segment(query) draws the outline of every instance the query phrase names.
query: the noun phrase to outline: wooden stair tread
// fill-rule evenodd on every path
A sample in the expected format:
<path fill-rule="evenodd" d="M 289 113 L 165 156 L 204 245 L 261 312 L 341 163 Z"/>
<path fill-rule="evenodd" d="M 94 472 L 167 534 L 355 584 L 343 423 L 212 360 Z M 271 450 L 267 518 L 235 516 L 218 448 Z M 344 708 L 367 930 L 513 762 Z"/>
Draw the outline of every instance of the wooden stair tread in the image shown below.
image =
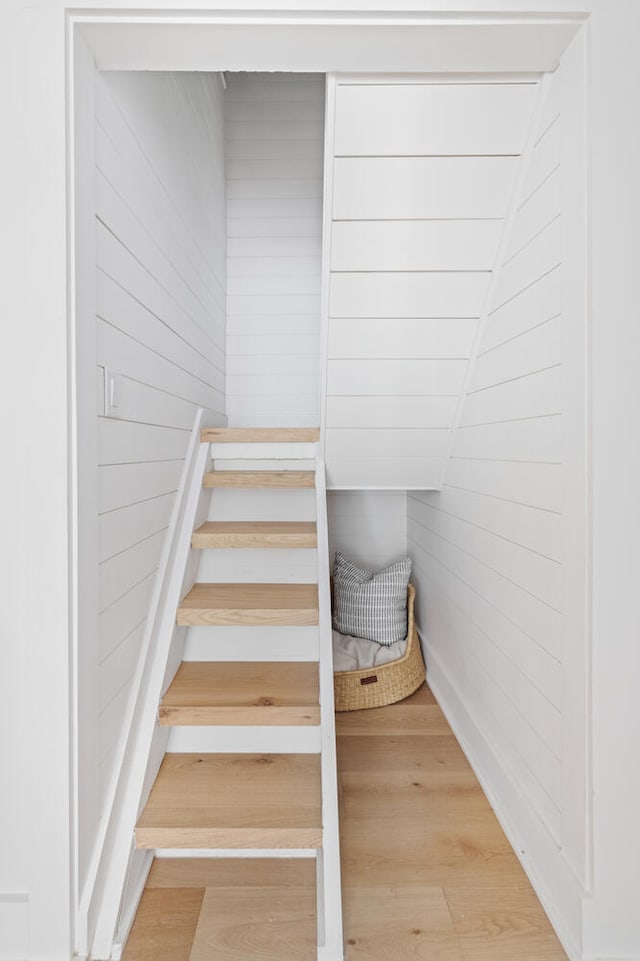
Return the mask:
<path fill-rule="evenodd" d="M 316 522 L 282 521 L 207 521 L 192 534 L 192 546 L 197 549 L 220 548 L 315 548 L 317 544 Z"/>
<path fill-rule="evenodd" d="M 290 489 L 315 487 L 315 471 L 273 471 L 215 470 L 204 474 L 204 488 L 281 488 Z"/>
<path fill-rule="evenodd" d="M 166 726 L 219 724 L 227 725 L 318 725 L 320 721 L 318 664 L 311 662 L 183 662 L 163 698 L 159 710 L 159 723 Z"/>
<path fill-rule="evenodd" d="M 314 443 L 319 441 L 320 433 L 319 428 L 306 428 L 285 427 L 281 428 L 204 428 L 201 432 L 201 441 L 216 443 Z"/>
<path fill-rule="evenodd" d="M 136 846 L 140 848 L 318 848 L 322 842 L 320 756 L 315 754 L 217 754 L 167 753 L 135 831 Z"/>
<path fill-rule="evenodd" d="M 178 608 L 177 623 L 181 626 L 204 624 L 251 624 L 314 625 L 318 623 L 318 593 L 316 584 L 250 583 L 196 583 L 185 597 Z"/>

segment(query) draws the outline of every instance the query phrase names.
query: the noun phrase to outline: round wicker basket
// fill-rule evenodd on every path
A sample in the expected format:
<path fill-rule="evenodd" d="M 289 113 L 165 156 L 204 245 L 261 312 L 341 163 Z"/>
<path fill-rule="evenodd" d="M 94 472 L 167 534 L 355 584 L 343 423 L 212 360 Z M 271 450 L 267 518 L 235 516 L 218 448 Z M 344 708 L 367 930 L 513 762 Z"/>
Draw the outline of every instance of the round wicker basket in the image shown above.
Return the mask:
<path fill-rule="evenodd" d="M 406 649 L 401 658 L 372 668 L 334 673 L 335 711 L 342 712 L 378 707 L 397 702 L 409 696 L 423 683 L 426 677 L 426 671 L 415 623 L 414 612 L 415 588 L 409 583 L 408 590 L 408 629 Z"/>

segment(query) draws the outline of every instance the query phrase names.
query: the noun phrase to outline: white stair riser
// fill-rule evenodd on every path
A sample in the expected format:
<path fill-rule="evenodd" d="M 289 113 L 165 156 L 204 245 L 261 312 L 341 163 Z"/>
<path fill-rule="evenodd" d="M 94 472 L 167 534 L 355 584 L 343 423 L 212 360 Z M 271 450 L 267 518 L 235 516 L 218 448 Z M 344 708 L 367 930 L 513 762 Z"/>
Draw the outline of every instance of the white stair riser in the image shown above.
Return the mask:
<path fill-rule="evenodd" d="M 275 548 L 219 548 L 202 550 L 197 579 L 199 583 L 317 583 L 318 578 L 317 555 L 315 549 Z"/>
<path fill-rule="evenodd" d="M 167 751 L 178 753 L 217 753 L 318 754 L 321 749 L 321 730 L 319 726 L 206 726 L 178 726 L 170 729 Z"/>
<path fill-rule="evenodd" d="M 266 626 L 241 625 L 237 626 L 195 626 L 188 629 L 183 658 L 186 661 L 317 661 L 319 657 L 319 629 L 315 626 Z"/>
<path fill-rule="evenodd" d="M 310 458 L 295 459 L 289 454 L 283 459 L 275 459 L 271 456 L 251 458 L 247 455 L 242 457 L 235 454 L 232 458 L 217 457 L 213 459 L 212 470 L 247 471 L 283 471 L 288 470 L 303 471 L 315 469 L 315 460 Z"/>
<path fill-rule="evenodd" d="M 211 455 L 214 460 L 244 460 L 247 465 L 246 469 L 255 469 L 248 465 L 255 460 L 270 460 L 278 462 L 285 460 L 294 460 L 299 465 L 301 460 L 315 461 L 317 444 L 298 444 L 288 443 L 282 444 L 260 443 L 211 443 Z"/>
<path fill-rule="evenodd" d="M 316 857 L 316 850 L 311 848 L 284 848 L 270 849 L 262 848 L 258 849 L 218 848 L 161 848 L 153 850 L 154 857 L 160 859 L 183 858 L 188 855 L 189 859 L 198 858 L 208 859 L 243 858 L 288 858 L 303 858 L 308 859 Z"/>
<path fill-rule="evenodd" d="M 213 488 L 210 502 L 208 520 L 215 521 L 315 521 L 316 515 L 315 492 L 311 489 Z"/>

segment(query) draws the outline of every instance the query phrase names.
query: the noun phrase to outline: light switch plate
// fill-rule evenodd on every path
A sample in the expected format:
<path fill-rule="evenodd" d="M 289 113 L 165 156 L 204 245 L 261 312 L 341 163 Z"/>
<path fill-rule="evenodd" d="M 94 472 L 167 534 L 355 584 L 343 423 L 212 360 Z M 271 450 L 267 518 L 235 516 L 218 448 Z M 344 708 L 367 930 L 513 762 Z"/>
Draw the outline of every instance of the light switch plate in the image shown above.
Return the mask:
<path fill-rule="evenodd" d="M 118 374 L 105 367 L 104 370 L 104 414 L 106 417 L 117 418 L 120 416 L 119 407 L 121 388 L 121 378 Z"/>

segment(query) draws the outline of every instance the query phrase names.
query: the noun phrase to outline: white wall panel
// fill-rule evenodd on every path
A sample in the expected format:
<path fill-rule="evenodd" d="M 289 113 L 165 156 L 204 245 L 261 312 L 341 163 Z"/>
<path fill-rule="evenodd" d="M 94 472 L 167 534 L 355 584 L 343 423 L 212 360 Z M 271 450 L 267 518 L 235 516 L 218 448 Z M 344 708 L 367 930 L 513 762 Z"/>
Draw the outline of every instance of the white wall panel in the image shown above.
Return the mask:
<path fill-rule="evenodd" d="M 433 458 L 442 456 L 448 437 L 448 431 L 444 428 L 410 429 L 394 427 L 366 429 L 330 428 L 326 430 L 326 456 L 328 460 L 338 459 L 344 457 L 372 457 L 377 455 L 383 449 L 388 456 L 401 458 L 419 455 Z"/>
<path fill-rule="evenodd" d="M 335 157 L 333 169 L 333 200 L 332 215 L 335 221 L 416 218 L 444 219 L 467 218 L 502 219 L 506 214 L 509 197 L 514 181 L 518 158 L 494 156 L 479 157 L 424 156 L 414 157 Z"/>
<path fill-rule="evenodd" d="M 489 282 L 489 272 L 378 272 L 331 273 L 330 310 L 332 317 L 479 317 Z"/>
<path fill-rule="evenodd" d="M 519 154 L 523 148 L 527 120 L 532 108 L 535 84 L 464 84 L 415 83 L 411 84 L 339 85 L 336 104 L 335 155 L 438 155 Z"/>
<path fill-rule="evenodd" d="M 425 526 L 432 528 L 435 533 L 475 558 L 480 559 L 498 573 L 558 612 L 563 610 L 563 578 L 562 565 L 535 552 L 530 547 L 504 537 L 487 527 L 483 527 L 440 508 L 440 493 L 424 494 L 425 500 L 421 505 L 422 511 L 416 510 L 416 514 L 426 519 Z"/>
<path fill-rule="evenodd" d="M 99 562 L 107 560 L 124 551 L 143 540 L 167 528 L 170 519 L 175 491 L 141 501 L 136 501 L 119 509 L 100 514 L 98 526 L 99 540 Z"/>
<path fill-rule="evenodd" d="M 583 195 L 581 181 L 580 134 L 574 123 L 581 111 L 576 78 L 569 82 L 562 68 L 547 82 L 548 92 L 531 133 L 520 189 L 502 246 L 496 280 L 467 383 L 442 492 L 408 494 L 408 543 L 422 604 L 419 613 L 433 685 L 447 700 L 454 725 L 467 743 L 487 745 L 502 779 L 522 795 L 524 813 L 508 806 L 502 812 L 519 835 L 529 817 L 543 837 L 552 838 L 553 863 L 540 860 L 534 840 L 522 841 L 535 874 L 553 888 L 560 875 L 585 882 L 586 844 L 586 774 L 584 760 L 584 582 L 586 564 L 584 542 L 585 411 L 584 406 L 585 320 L 573 300 L 584 284 Z M 483 771 L 489 781 L 496 771 Z"/>
<path fill-rule="evenodd" d="M 488 293 L 537 84 L 533 83 L 437 81 L 423 76 L 403 82 L 385 77 L 360 80 L 336 78 L 331 207 L 327 211 L 327 364 L 323 412 L 329 485 L 346 486 L 372 486 L 438 487 L 449 448 L 450 433 Z M 516 284 L 522 269 L 514 267 L 512 284 Z"/>
<path fill-rule="evenodd" d="M 144 620 L 147 614 L 155 579 L 155 568 L 140 581 L 138 572 L 135 576 L 135 582 L 124 594 L 99 614 L 98 627 L 99 657 L 101 662 L 113 651 L 132 630 Z M 128 683 L 131 677 L 123 679 L 123 683 Z"/>
<path fill-rule="evenodd" d="M 495 462 L 483 459 L 464 459 L 456 458 L 451 461 L 447 469 L 447 486 L 483 493 L 517 503 L 522 503 L 559 513 L 562 512 L 564 501 L 561 482 L 562 464 L 536 464 L 529 462 Z"/>
<path fill-rule="evenodd" d="M 561 321 L 558 316 L 529 330 L 482 354 L 476 362 L 468 394 L 472 395 L 476 392 L 520 377 L 558 365 L 561 361 Z"/>
<path fill-rule="evenodd" d="M 499 238 L 501 234 L 501 222 L 496 220 L 382 220 L 338 221 L 332 226 L 331 269 L 336 271 L 488 270 L 493 267 Z"/>
<path fill-rule="evenodd" d="M 517 221 L 514 223 L 509 240 L 509 245 L 507 251 L 507 257 L 512 256 L 558 215 L 561 202 L 560 198 L 561 180 L 559 169 L 557 167 L 519 209 Z"/>
<path fill-rule="evenodd" d="M 513 297 L 499 308 L 493 309 L 489 313 L 479 356 L 519 334 L 559 315 L 561 308 L 561 272 L 557 267 L 536 277 Z"/>
<path fill-rule="evenodd" d="M 100 512 L 105 513 L 149 497 L 153 497 L 175 491 L 179 482 L 182 466 L 179 461 L 104 465 L 98 469 L 98 501 Z"/>
<path fill-rule="evenodd" d="M 381 455 L 375 457 L 339 458 L 333 457 L 327 464 L 328 488 L 337 489 L 387 488 L 404 490 L 409 489 L 434 489 L 438 486 L 442 459 L 425 457 L 417 455 L 401 458 Z"/>
<path fill-rule="evenodd" d="M 329 365 L 327 390 L 329 395 L 367 395 L 376 397 L 400 395 L 457 395 L 461 389 L 466 363 L 460 360 L 375 360 L 369 359 L 347 360 L 335 359 Z"/>
<path fill-rule="evenodd" d="M 93 668 L 97 673 L 96 702 L 86 708 L 94 713 L 80 723 L 94 726 L 93 753 L 82 756 L 80 777 L 95 779 L 104 798 L 111 778 L 132 678 L 138 661 L 150 600 L 189 437 L 197 409 L 203 407 L 207 425 L 225 423 L 225 289 L 224 122 L 222 88 L 217 75 L 98 74 L 96 89 L 95 217 L 97 270 L 95 279 L 97 318 L 96 328 L 99 401 L 97 430 L 98 476 L 98 643 Z M 114 376 L 117 407 L 106 417 L 100 390 L 106 370 Z M 85 811 L 87 844 L 92 843 L 101 813 L 99 800 L 94 811 Z"/>
<path fill-rule="evenodd" d="M 100 565 L 100 583 L 99 606 L 101 612 L 117 601 L 131 586 L 157 569 L 159 559 L 162 549 L 165 530 L 163 529 L 157 533 L 137 543 L 121 554 L 117 554 Z"/>
<path fill-rule="evenodd" d="M 561 259 L 561 224 L 558 216 L 516 253 L 504 263 L 495 299 L 496 306 L 500 306 L 517 294 L 530 282 L 558 265 Z"/>
<path fill-rule="evenodd" d="M 111 702 L 123 690 L 122 677 L 130 677 L 136 665 L 145 622 L 143 617 L 140 622 L 110 653 L 101 664 L 101 696 L 99 704 L 100 712 L 104 712 Z"/>
<path fill-rule="evenodd" d="M 422 428 L 447 427 L 451 425 L 457 402 L 456 396 L 386 396 L 382 397 L 360 396 L 345 396 L 335 395 L 327 399 L 326 418 L 327 431 L 334 427 L 348 428 Z"/>
<path fill-rule="evenodd" d="M 329 331 L 328 356 L 333 359 L 348 358 L 386 358 L 390 359 L 413 358 L 465 358 L 469 356 L 477 324 L 474 318 L 334 318 Z"/>
<path fill-rule="evenodd" d="M 564 439 L 560 415 L 545 415 L 544 418 L 526 418 L 520 421 L 506 420 L 500 423 L 483 424 L 476 426 L 461 426 L 456 437 L 456 444 L 453 457 L 489 458 L 510 461 L 526 461 L 548 463 L 561 463 Z M 506 419 L 510 416 L 507 409 L 504 413 Z"/>
<path fill-rule="evenodd" d="M 562 127 L 561 122 L 558 118 L 548 126 L 536 143 L 534 152 L 525 177 L 520 203 L 522 207 L 540 188 L 547 178 L 550 178 L 561 162 L 561 133 Z"/>
<path fill-rule="evenodd" d="M 332 562 L 336 550 L 341 551 L 344 555 L 358 564 L 372 570 L 376 570 L 393 562 L 406 555 L 406 496 L 404 492 L 377 491 L 335 491 L 329 493 L 327 505 L 328 512 L 330 557 Z"/>
<path fill-rule="evenodd" d="M 510 381 L 476 390 L 467 394 L 464 410 L 462 414 L 461 425 L 465 427 L 500 422 L 506 418 L 515 420 L 559 414 L 562 408 L 562 388 L 559 362 L 554 366 L 527 374 L 516 376 Z"/>
<path fill-rule="evenodd" d="M 531 639 L 542 652 L 546 652 L 556 665 L 562 665 L 564 646 L 563 632 L 564 618 L 562 614 L 531 593 L 529 589 L 521 587 L 509 576 L 505 576 L 486 562 L 486 558 L 479 559 L 469 552 L 469 545 L 458 546 L 449 535 L 449 531 L 440 524 L 442 518 L 414 496 L 409 495 L 407 508 L 408 512 L 408 534 L 410 553 L 411 546 L 432 556 L 454 576 L 469 584 L 492 606 L 503 613 L 517 629 Z M 427 589 L 425 596 L 428 602 L 430 595 Z M 419 559 L 416 555 L 415 562 L 419 569 Z"/>
<path fill-rule="evenodd" d="M 287 335 L 294 337 L 301 335 L 312 336 L 317 339 L 319 334 L 317 317 L 314 313 L 306 314 L 299 313 L 259 314 L 240 312 L 228 317 L 229 338 L 248 336 L 271 336 L 264 330 L 270 330 L 274 336 Z M 238 344 L 239 352 L 242 353 L 242 344 Z M 261 262 L 258 258 L 254 258 L 257 264 Z"/>
<path fill-rule="evenodd" d="M 319 424 L 319 354 L 324 114 L 324 76 L 229 73 L 226 94 L 227 256 L 228 289 L 227 390 L 227 415 L 232 426 L 314 426 Z"/>

